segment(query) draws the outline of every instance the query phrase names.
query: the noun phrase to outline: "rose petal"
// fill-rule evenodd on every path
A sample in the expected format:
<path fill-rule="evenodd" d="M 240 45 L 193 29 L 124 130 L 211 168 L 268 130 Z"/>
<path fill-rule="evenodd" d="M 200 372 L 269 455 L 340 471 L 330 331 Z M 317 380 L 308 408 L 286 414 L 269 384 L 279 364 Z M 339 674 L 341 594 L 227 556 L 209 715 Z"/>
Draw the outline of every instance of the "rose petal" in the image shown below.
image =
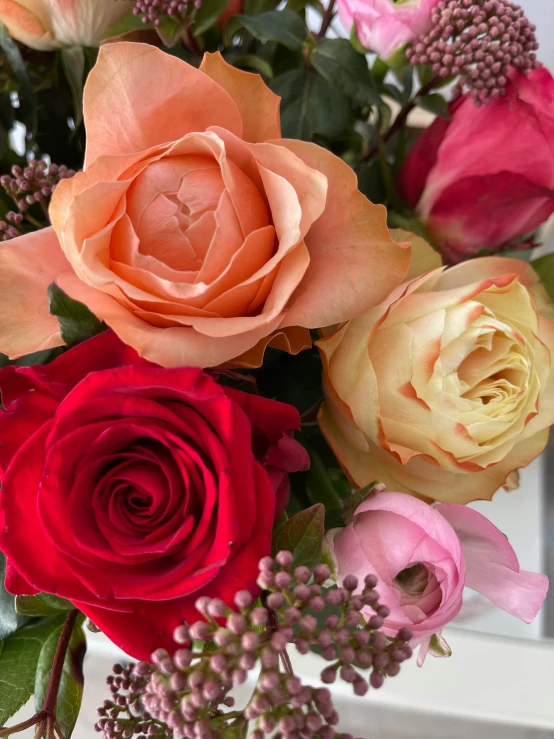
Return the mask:
<path fill-rule="evenodd" d="M 0 245 L 0 293 L 2 297 L 2 320 L 0 328 L 0 351 L 11 358 L 15 358 L 34 352 L 44 350 L 63 345 L 57 318 L 49 313 L 48 305 L 47 288 L 63 273 L 71 269 L 60 247 L 58 239 L 52 228 L 49 228 L 27 234 Z"/>

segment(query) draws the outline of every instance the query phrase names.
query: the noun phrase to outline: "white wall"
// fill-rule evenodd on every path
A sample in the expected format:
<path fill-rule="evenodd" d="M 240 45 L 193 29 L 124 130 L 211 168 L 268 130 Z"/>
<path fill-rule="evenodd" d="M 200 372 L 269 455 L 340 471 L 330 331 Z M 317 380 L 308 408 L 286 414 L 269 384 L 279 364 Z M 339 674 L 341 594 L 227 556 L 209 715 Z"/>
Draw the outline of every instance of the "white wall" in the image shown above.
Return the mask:
<path fill-rule="evenodd" d="M 519 0 L 519 4 L 523 7 L 530 20 L 537 25 L 537 34 L 540 46 L 539 53 L 539 58 L 545 64 L 554 72 L 554 0 Z"/>

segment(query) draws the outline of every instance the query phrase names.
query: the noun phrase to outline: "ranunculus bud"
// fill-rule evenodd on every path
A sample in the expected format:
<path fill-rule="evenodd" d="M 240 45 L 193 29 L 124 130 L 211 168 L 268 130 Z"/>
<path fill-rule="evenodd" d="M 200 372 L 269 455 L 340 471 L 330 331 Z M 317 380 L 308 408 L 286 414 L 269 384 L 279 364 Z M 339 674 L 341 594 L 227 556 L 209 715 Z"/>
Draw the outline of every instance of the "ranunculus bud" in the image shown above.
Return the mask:
<path fill-rule="evenodd" d="M 132 0 L 3 0 L 0 4 L 0 21 L 5 24 L 13 38 L 36 50 L 47 51 L 66 46 L 98 46 L 104 39 L 106 31 L 110 25 L 131 10 L 133 4 Z"/>
<path fill-rule="evenodd" d="M 533 620 L 542 606 L 548 587 L 548 577 L 520 570 L 517 556 L 505 536 L 489 520 L 473 509 L 458 504 L 442 504 L 433 507 L 413 497 L 398 492 L 381 492 L 366 499 L 357 509 L 353 520 L 347 527 L 331 534 L 340 579 L 346 573 L 356 573 L 361 581 L 371 572 L 379 578 L 380 603 L 389 607 L 382 630 L 391 636 L 407 626 L 413 635 L 413 644 L 422 644 L 419 661 L 424 658 L 431 636 L 437 633 L 456 616 L 461 607 L 464 586 L 477 590 L 496 605 L 527 623 Z M 365 606 L 363 612 L 366 617 L 372 617 L 372 606 Z"/>
<path fill-rule="evenodd" d="M 450 120 L 438 118 L 420 137 L 409 154 L 401 174 L 400 183 L 405 198 L 423 223 L 449 263 L 456 263 L 485 250 L 496 251 L 507 245 L 513 244 L 545 222 L 554 211 L 554 172 L 552 152 L 554 141 L 554 79 L 546 68 L 540 66 L 528 75 L 513 69 L 505 86 L 506 94 L 479 108 L 475 107 L 473 99 L 468 95 L 461 96 L 450 106 Z"/>
<path fill-rule="evenodd" d="M 347 31 L 355 26 L 359 40 L 366 49 L 376 52 L 385 60 L 407 43 L 430 30 L 432 11 L 440 0 L 412 0 L 399 2 L 394 0 L 338 0 L 339 16 Z"/>

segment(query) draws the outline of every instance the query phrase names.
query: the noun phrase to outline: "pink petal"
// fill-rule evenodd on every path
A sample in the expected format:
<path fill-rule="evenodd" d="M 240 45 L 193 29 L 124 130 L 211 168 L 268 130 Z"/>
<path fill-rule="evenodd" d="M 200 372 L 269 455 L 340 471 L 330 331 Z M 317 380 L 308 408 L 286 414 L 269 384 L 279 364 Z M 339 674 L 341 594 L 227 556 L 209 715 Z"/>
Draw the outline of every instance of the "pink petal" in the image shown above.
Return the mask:
<path fill-rule="evenodd" d="M 501 531 L 482 515 L 473 509 L 458 504 L 441 504 L 435 507 L 452 526 L 460 538 L 466 561 L 466 585 L 479 592 L 496 605 L 527 623 L 531 623 L 542 606 L 548 590 L 548 578 L 544 575 L 520 570 L 516 554 L 508 540 Z"/>

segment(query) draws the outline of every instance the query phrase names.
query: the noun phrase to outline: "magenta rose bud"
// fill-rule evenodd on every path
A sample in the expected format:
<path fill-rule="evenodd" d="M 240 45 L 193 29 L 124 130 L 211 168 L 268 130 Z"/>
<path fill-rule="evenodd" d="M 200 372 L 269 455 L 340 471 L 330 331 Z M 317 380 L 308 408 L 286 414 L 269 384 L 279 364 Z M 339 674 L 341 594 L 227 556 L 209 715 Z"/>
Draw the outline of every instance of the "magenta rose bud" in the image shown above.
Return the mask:
<path fill-rule="evenodd" d="M 291 436 L 300 421 L 296 408 L 223 387 L 203 371 L 193 368 L 165 369 L 143 360 L 109 331 L 75 347 L 46 366 L 8 367 L 0 371 L 0 387 L 4 409 L 0 414 L 0 548 L 9 562 L 6 588 L 15 594 L 52 593 L 71 601 L 128 654 L 146 660 L 154 650 L 163 646 L 162 660 L 177 648 L 173 633 L 181 644 L 188 638 L 182 621 L 197 622 L 199 611 L 218 618 L 225 615 L 237 592 L 246 588 L 255 594 L 259 560 L 269 554 L 275 514 L 285 505 L 287 474 L 298 464 L 305 467 L 306 453 Z M 190 628 L 191 638 L 211 638 L 214 628 L 201 621 Z M 243 615 L 232 613 L 227 626 L 237 635 L 247 629 Z"/>
<path fill-rule="evenodd" d="M 456 263 L 485 250 L 494 252 L 512 244 L 544 223 L 554 211 L 554 169 L 552 165 L 552 148 L 554 144 L 554 79 L 545 67 L 540 66 L 527 75 L 514 69 L 507 82 L 505 95 L 477 108 L 469 95 L 463 95 L 450 105 L 450 120 L 439 118 L 423 132 L 409 154 L 401 173 L 400 185 L 405 197 L 448 262 Z"/>
<path fill-rule="evenodd" d="M 402 639 L 411 635 L 413 645 L 421 643 L 420 662 L 424 659 L 431 636 L 436 634 L 458 614 L 462 604 L 462 594 L 465 586 L 475 589 L 499 607 L 528 623 L 534 619 L 543 604 L 548 587 L 547 576 L 520 570 L 516 554 L 506 538 L 490 521 L 473 509 L 457 504 L 442 504 L 431 506 L 410 495 L 394 492 L 382 492 L 365 500 L 357 509 L 351 523 L 331 536 L 340 579 L 354 573 L 362 584 L 368 574 L 377 577 L 380 604 L 378 620 L 382 630 L 373 634 L 374 647 L 378 649 L 377 639 L 385 634 Z M 372 606 L 365 606 L 362 612 L 370 621 L 376 617 Z M 373 664 L 380 669 L 388 666 L 378 660 Z"/>

